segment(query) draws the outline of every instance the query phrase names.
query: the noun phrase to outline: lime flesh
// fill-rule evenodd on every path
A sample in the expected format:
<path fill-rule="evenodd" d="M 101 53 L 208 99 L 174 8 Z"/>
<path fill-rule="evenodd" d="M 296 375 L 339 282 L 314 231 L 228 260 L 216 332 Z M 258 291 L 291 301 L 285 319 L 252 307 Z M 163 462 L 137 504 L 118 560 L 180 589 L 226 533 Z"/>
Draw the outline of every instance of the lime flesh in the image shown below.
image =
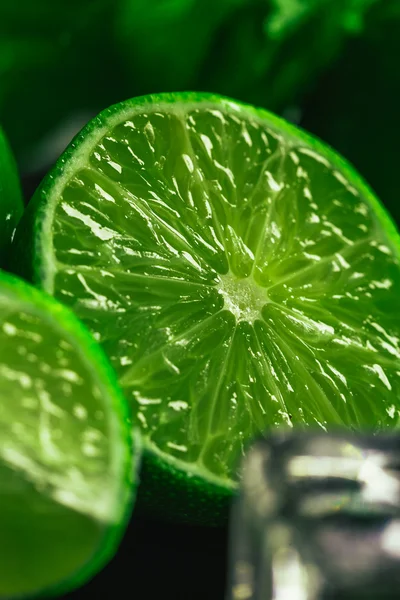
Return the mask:
<path fill-rule="evenodd" d="M 385 429 L 398 425 L 400 402 L 399 238 L 391 221 L 357 174 L 327 147 L 269 113 L 211 95 L 173 94 L 140 98 L 109 109 L 92 122 L 71 145 L 32 202 L 19 237 L 32 237 L 33 260 L 15 249 L 31 278 L 78 313 L 108 354 L 139 423 L 147 447 L 182 470 L 229 487 L 235 485 L 237 459 L 251 439 L 259 433 L 278 425 Z"/>
<path fill-rule="evenodd" d="M 33 596 L 51 590 L 71 588 L 95 573 L 111 555 L 122 532 L 132 496 L 131 432 L 127 417 L 128 412 L 110 367 L 92 339 L 69 311 L 18 280 L 1 274 L 0 281 L 0 598 Z"/>

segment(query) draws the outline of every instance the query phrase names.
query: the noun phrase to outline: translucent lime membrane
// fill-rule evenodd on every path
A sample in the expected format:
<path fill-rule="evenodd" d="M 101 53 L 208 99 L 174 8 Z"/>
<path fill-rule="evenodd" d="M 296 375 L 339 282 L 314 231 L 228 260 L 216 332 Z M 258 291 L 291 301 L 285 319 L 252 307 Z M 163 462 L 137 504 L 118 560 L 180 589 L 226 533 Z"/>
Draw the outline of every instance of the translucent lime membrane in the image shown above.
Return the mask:
<path fill-rule="evenodd" d="M 302 425 L 386 428 L 398 424 L 400 400 L 399 244 L 390 221 L 361 181 L 330 150 L 271 115 L 226 100 L 177 95 L 164 101 L 163 96 L 127 103 L 113 109 L 89 127 L 63 161 L 64 174 L 45 193 L 52 206 L 41 230 L 44 284 L 61 301 L 73 307 L 109 355 L 149 446 L 176 460 L 177 465 L 229 483 L 234 479 L 238 455 L 253 436 L 277 424 Z"/>
<path fill-rule="evenodd" d="M 0 598 L 6 598 L 36 595 L 57 587 L 70 588 L 94 573 L 112 553 L 119 536 L 131 498 L 131 436 L 122 397 L 118 394 L 112 375 L 89 336 L 66 310 L 17 280 L 1 275 L 0 280 Z"/>

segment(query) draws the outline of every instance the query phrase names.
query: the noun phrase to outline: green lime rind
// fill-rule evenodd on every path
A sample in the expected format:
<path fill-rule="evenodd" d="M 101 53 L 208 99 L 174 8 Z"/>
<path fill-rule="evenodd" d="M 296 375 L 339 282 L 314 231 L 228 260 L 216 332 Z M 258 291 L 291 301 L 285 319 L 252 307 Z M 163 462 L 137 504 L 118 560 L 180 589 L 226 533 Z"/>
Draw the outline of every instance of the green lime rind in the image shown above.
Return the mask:
<path fill-rule="evenodd" d="M 224 486 L 208 479 L 208 473 L 184 471 L 179 465 L 175 465 L 168 457 L 162 456 L 159 452 L 150 450 L 145 443 L 140 474 L 141 483 L 135 507 L 136 513 L 147 515 L 169 521 L 192 524 L 204 524 L 211 527 L 219 527 L 227 524 L 231 502 L 236 490 L 233 486 Z M 160 502 L 160 490 L 162 490 L 162 502 Z"/>
<path fill-rule="evenodd" d="M 227 526 L 233 498 L 238 498 L 238 485 L 221 485 L 217 478 L 211 480 L 210 473 L 199 470 L 188 473 L 183 472 L 180 461 L 176 461 L 173 457 L 166 456 L 152 445 L 147 444 L 143 450 L 140 475 L 140 486 L 135 508 L 138 514 L 150 515 L 167 521 L 194 524 L 205 524 L 210 527 Z M 160 489 L 164 491 L 162 504 L 159 500 Z M 246 445 L 246 450 L 252 446 L 253 440 Z M 281 426 L 281 431 L 286 431 L 285 427 Z"/>
<path fill-rule="evenodd" d="M 109 108 L 89 123 L 73 141 L 60 159 L 51 173 L 45 178 L 31 202 L 16 234 L 12 268 L 52 294 L 55 269 L 55 260 L 52 245 L 52 225 L 55 208 L 65 186 L 79 168 L 85 165 L 92 149 L 114 126 L 140 113 L 168 109 L 168 105 L 173 105 L 175 111 L 179 110 L 179 103 L 187 110 L 192 106 L 219 107 L 225 111 L 263 123 L 272 131 L 284 136 L 295 145 L 301 142 L 325 158 L 346 177 L 349 183 L 357 189 L 373 210 L 375 224 L 379 225 L 396 257 L 400 260 L 400 242 L 394 223 L 368 186 L 353 169 L 351 165 L 323 143 L 294 126 L 266 111 L 211 94 L 188 93 L 162 94 L 132 99 Z M 232 496 L 237 485 L 227 479 L 213 478 L 205 471 L 156 451 L 144 440 L 145 453 L 143 478 L 145 483 L 140 492 L 144 499 L 140 504 L 150 505 L 152 497 L 154 510 L 159 500 L 159 482 L 163 482 L 163 502 L 167 487 L 171 495 L 171 505 L 174 510 L 174 491 L 180 490 L 178 496 L 182 501 L 181 508 L 176 507 L 175 512 L 180 519 L 192 520 L 191 512 L 196 513 L 198 505 L 207 493 L 210 501 L 207 506 L 217 505 L 220 499 L 222 508 L 226 497 Z M 215 517 L 210 511 L 205 520 Z M 168 512 L 165 506 L 162 513 Z"/>
<path fill-rule="evenodd" d="M 24 211 L 24 207 L 17 167 L 13 156 L 5 135 L 0 126 L 0 266 L 4 264 L 15 229 Z"/>
<path fill-rule="evenodd" d="M 102 350 L 85 327 L 71 311 L 43 292 L 38 290 L 16 277 L 0 271 L 0 293 L 9 300 L 8 306 L 17 308 L 35 316 L 39 316 L 48 327 L 62 334 L 64 340 L 71 344 L 82 360 L 86 369 L 98 386 L 103 398 L 108 398 L 111 404 L 109 408 L 118 418 L 120 448 L 123 452 L 118 457 L 118 468 L 122 477 L 117 483 L 118 493 L 113 502 L 114 512 L 106 526 L 102 537 L 89 560 L 67 578 L 42 589 L 35 589 L 31 592 L 11 596 L 20 598 L 41 597 L 53 597 L 69 591 L 83 584 L 91 578 L 112 558 L 123 535 L 130 517 L 137 490 L 138 480 L 138 473 L 141 457 L 141 440 L 139 431 L 132 427 L 129 408 L 118 384 L 115 373 Z"/>

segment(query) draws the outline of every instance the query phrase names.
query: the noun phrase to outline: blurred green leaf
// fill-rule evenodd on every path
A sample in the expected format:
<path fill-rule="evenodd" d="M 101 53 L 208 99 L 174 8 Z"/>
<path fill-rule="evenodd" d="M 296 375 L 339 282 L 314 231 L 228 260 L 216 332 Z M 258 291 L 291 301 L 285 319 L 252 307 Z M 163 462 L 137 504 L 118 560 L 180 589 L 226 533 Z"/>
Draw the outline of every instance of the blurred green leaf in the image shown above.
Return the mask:
<path fill-rule="evenodd" d="M 384 7 L 379 14 L 393 15 L 400 12 L 395 0 L 92 0 L 80 1 L 21 0 L 0 3 L 0 119 L 20 163 L 31 165 L 53 129 L 72 120 L 75 114 L 93 115 L 106 106 L 128 97 L 153 92 L 192 89 L 216 92 L 280 112 L 297 105 L 321 72 L 330 67 L 341 54 L 349 39 L 363 34 L 366 16 L 374 6 Z"/>
<path fill-rule="evenodd" d="M 61 0 L 55 3 L 48 0 L 19 0 L 19 2 L 0 2 L 0 120 L 20 161 L 27 160 L 35 150 L 37 143 L 56 125 L 75 111 L 90 108 L 94 111 L 99 110 L 114 100 L 114 92 L 121 80 L 118 76 L 118 61 L 112 58 L 112 27 L 110 23 L 114 13 L 114 0 L 91 0 L 84 2 Z"/>
<path fill-rule="evenodd" d="M 217 92 L 279 111 L 299 99 L 315 76 L 335 59 L 348 37 L 359 34 L 363 29 L 364 15 L 368 8 L 380 0 L 219 0 L 152 0 L 122 0 L 117 33 L 121 46 L 121 57 L 128 67 L 139 93 L 192 89 Z"/>
<path fill-rule="evenodd" d="M 346 40 L 351 36 L 360 34 L 363 28 L 365 10 L 376 0 L 267 0 L 257 3 L 260 9 L 245 11 L 223 31 L 220 46 L 223 58 L 220 62 L 209 63 L 211 85 L 221 92 L 280 112 L 287 106 L 299 101 L 317 75 L 330 65 L 340 53 Z M 235 77 L 228 77 L 229 73 L 235 73 Z M 354 27 L 355 17 L 358 25 Z"/>
<path fill-rule="evenodd" d="M 381 0 L 348 0 L 345 2 L 333 2 L 330 0 L 270 0 L 273 8 L 271 17 L 267 25 L 267 30 L 271 38 L 278 37 L 276 38 L 281 39 L 289 34 L 294 29 L 299 27 L 315 14 L 322 9 L 327 8 L 331 11 L 332 21 L 332 25 L 336 27 L 335 20 L 341 24 L 340 29 L 353 33 L 358 33 L 363 30 L 364 22 L 364 16 L 369 7 Z"/>
<path fill-rule="evenodd" d="M 181 90 L 196 84 L 198 71 L 208 52 L 219 26 L 239 7 L 250 3 L 246 0 L 122 0 L 118 23 L 118 35 L 122 49 L 122 57 L 136 77 L 141 90 L 145 93 L 149 91 Z"/>
<path fill-rule="evenodd" d="M 369 11 L 364 36 L 348 42 L 340 58 L 320 79 L 305 103 L 302 125 L 329 143 L 352 162 L 374 189 L 390 210 L 396 221 L 400 224 L 400 206 L 398 190 L 398 179 L 400 116 L 399 106 L 400 90 L 400 71 L 399 67 L 400 45 L 400 3 L 395 0 L 386 0 L 377 4 Z"/>

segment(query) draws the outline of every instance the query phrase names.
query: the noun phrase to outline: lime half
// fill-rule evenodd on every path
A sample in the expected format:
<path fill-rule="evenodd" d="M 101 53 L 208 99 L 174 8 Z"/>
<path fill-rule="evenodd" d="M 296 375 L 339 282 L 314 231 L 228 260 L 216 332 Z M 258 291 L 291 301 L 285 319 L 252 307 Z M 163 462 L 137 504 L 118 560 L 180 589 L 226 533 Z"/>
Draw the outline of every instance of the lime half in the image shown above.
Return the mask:
<path fill-rule="evenodd" d="M 275 425 L 385 429 L 398 424 L 400 404 L 400 246 L 398 234 L 386 213 L 356 173 L 326 146 L 267 112 L 216 96 L 187 93 L 142 97 L 110 108 L 92 121 L 72 143 L 37 192 L 20 227 L 15 252 L 18 270 L 78 313 L 108 354 L 143 432 L 147 452 L 163 469 L 164 484 L 175 477 L 189 489 L 198 483 L 212 492 L 214 500 L 236 486 L 238 458 L 251 438 Z"/>
<path fill-rule="evenodd" d="M 9 250 L 9 246 L 17 224 L 23 212 L 24 207 L 23 203 L 21 190 L 16 165 L 7 141 L 0 127 L 0 265 L 3 265 L 7 257 Z"/>
<path fill-rule="evenodd" d="M 73 588 L 94 574 L 112 554 L 122 534 L 131 504 L 134 486 L 132 460 L 133 442 L 126 402 L 118 388 L 113 371 L 92 337 L 66 308 L 17 279 L 1 273 L 0 278 L 0 598 L 33 596 Z"/>

